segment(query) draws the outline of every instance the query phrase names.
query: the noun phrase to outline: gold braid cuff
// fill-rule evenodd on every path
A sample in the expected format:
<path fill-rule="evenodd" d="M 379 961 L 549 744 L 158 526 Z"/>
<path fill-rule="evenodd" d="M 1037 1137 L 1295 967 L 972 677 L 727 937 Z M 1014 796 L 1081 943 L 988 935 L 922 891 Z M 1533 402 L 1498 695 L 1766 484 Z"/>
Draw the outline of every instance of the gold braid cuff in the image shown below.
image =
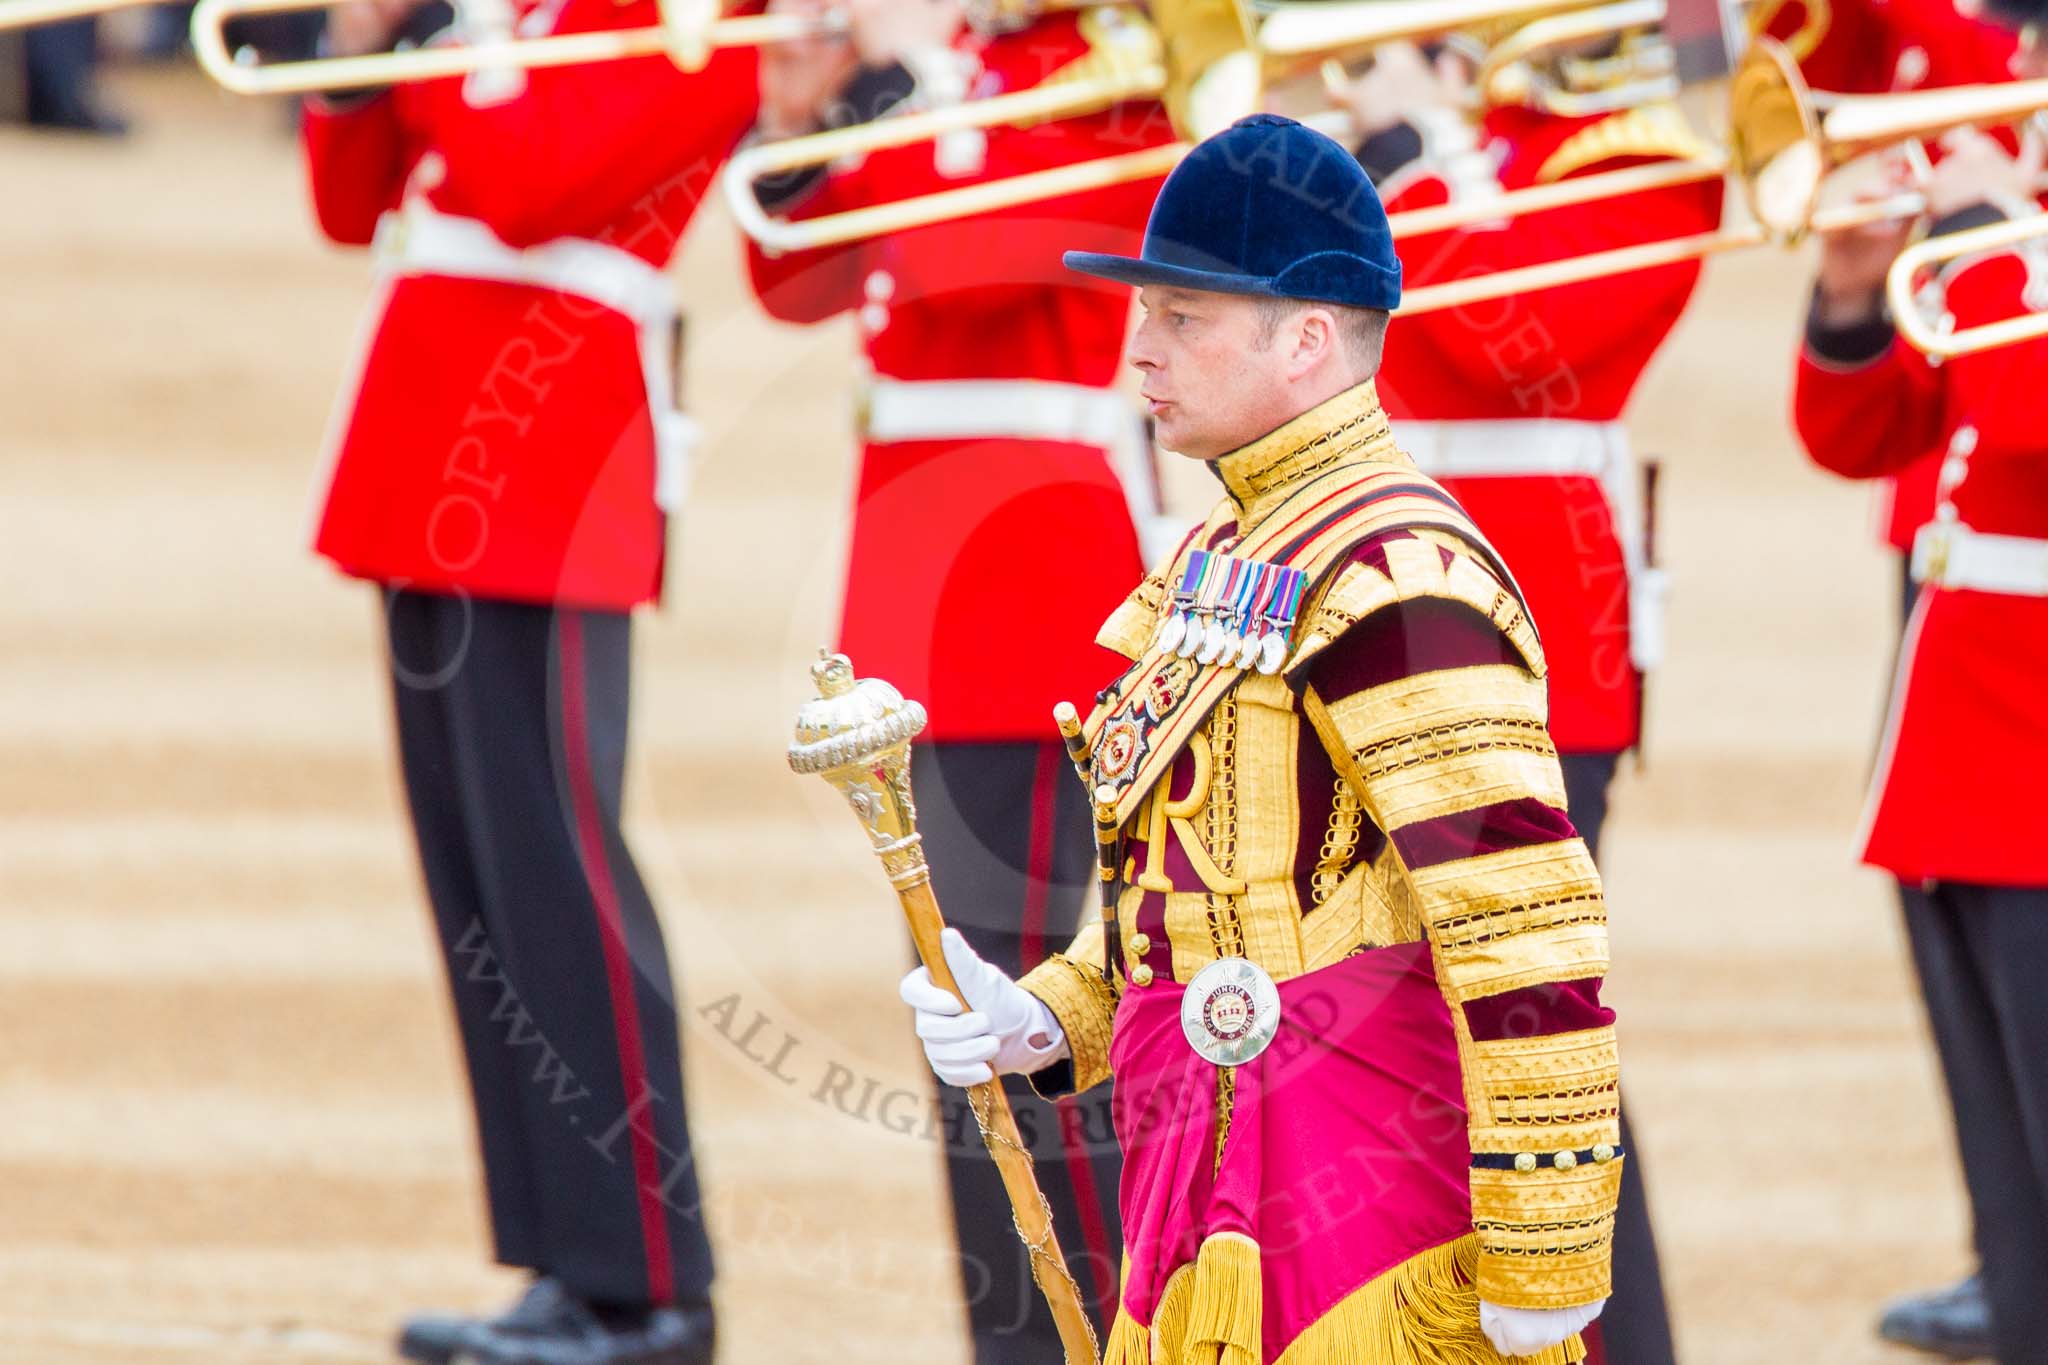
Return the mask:
<path fill-rule="evenodd" d="M 1111 1033 L 1116 1006 L 1116 994 L 1103 976 L 1101 967 L 1087 960 L 1089 956 L 1100 957 L 1102 949 L 1102 926 L 1095 924 L 1085 927 L 1066 953 L 1054 954 L 1024 976 L 1019 984 L 1051 1009 L 1065 1035 L 1071 1059 L 1073 1092 L 1086 1091 L 1110 1075 L 1109 1057 Z"/>
<path fill-rule="evenodd" d="M 1578 1306 L 1610 1296 L 1612 1287 L 1610 1266 L 1615 1212 L 1624 1157 L 1618 1156 L 1603 1164 L 1582 1164 L 1569 1171 L 1541 1170 L 1531 1173 L 1474 1169 L 1471 1180 L 1474 1229 L 1481 1250 L 1476 1277 L 1480 1298 L 1503 1307 L 1545 1309 Z"/>
<path fill-rule="evenodd" d="M 1482 1252 L 1479 1271 L 1482 1298 L 1508 1307 L 1547 1308 L 1584 1304 L 1607 1294 L 1614 1213 L 1624 1155 L 1618 1152 L 1618 1055 L 1612 1027 L 1539 1037 L 1471 1042 L 1466 1062 L 1485 1110 L 1471 1114 L 1471 1143 L 1474 1154 L 1514 1157 L 1510 1170 L 1475 1166 L 1471 1178 L 1475 1225 Z"/>

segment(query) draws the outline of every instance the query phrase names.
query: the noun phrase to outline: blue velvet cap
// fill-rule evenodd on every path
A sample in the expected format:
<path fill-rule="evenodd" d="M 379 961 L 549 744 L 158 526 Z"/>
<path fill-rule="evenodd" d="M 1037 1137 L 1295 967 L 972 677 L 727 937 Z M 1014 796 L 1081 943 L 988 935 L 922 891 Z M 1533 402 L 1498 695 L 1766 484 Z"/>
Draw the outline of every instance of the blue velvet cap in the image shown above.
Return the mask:
<path fill-rule="evenodd" d="M 1196 146 L 1168 177 L 1153 207 L 1139 258 L 1086 252 L 1066 252 L 1065 265 L 1078 272 L 1139 286 L 1164 285 L 1211 292 L 1294 299 L 1393 311 L 1400 302 L 1401 270 L 1385 211 L 1372 183 L 1353 155 L 1337 142 L 1293 120 L 1267 113 L 1246 118 Z"/>

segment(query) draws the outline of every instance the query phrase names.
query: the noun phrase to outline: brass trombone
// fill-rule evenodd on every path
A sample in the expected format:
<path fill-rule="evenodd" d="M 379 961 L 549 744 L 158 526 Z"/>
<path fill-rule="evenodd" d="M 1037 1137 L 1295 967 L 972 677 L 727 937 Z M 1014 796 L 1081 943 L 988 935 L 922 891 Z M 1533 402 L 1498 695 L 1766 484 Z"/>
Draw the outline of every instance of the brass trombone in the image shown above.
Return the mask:
<path fill-rule="evenodd" d="M 1545 53 L 1589 39 L 1652 31 L 1666 19 L 1665 0 L 1626 0 L 1622 3 L 1535 20 L 1490 46 L 1473 82 L 1482 106 L 1534 105 L 1560 117 L 1578 118 L 1678 97 L 1680 90 L 1676 54 L 1666 42 L 1633 42 L 1615 56 L 1592 59 L 1565 59 L 1561 64 L 1568 73 L 1584 68 L 1587 79 L 1572 84 L 1598 90 L 1587 94 L 1583 88 L 1564 88 L 1546 76 Z"/>
<path fill-rule="evenodd" d="M 659 0 L 660 23 L 636 28 L 582 32 L 526 38 L 498 32 L 477 35 L 473 41 L 401 51 L 261 64 L 250 49 L 230 50 L 225 34 L 227 23 L 243 17 L 325 7 L 329 0 L 200 0 L 191 17 L 190 40 L 201 67 L 223 88 L 241 95 L 271 95 L 357 88 L 469 75 L 476 72 L 520 70 L 666 54 L 685 70 L 700 70 L 715 50 L 797 40 L 838 31 L 843 23 L 835 16 L 766 15 L 718 17 L 716 4 L 698 0 Z"/>
<path fill-rule="evenodd" d="M 1575 0 L 1351 0 L 1347 3 L 1297 3 L 1255 8 L 1239 0 L 1152 0 L 1151 18 L 1096 10 L 1087 18 L 1094 55 L 1037 88 L 972 103 L 744 149 L 733 157 L 722 178 L 727 204 L 744 232 L 777 253 L 815 249 L 1162 175 L 1179 162 L 1196 140 L 1259 108 L 1267 83 L 1365 55 L 1383 44 L 1575 12 L 1607 15 L 1595 33 L 1609 32 L 1618 17 L 1635 23 L 1648 12 L 1641 0 L 1618 5 Z M 763 178 L 962 131 L 1095 113 L 1124 101 L 1163 97 L 1182 140 L 1136 152 L 794 223 L 777 219 L 760 209 L 753 188 Z M 1666 184 L 1717 178 L 1726 168 L 1720 161 L 1700 161 L 1540 187 L 1456 210 L 1479 222 Z M 1397 235 L 1464 225 L 1432 209 L 1431 217 L 1396 223 Z M 1661 15 L 1663 0 L 1647 0 Z"/>
<path fill-rule="evenodd" d="M 1091 54 L 1030 89 L 831 131 L 744 148 L 734 154 L 721 178 L 729 207 L 743 231 L 771 251 L 797 251 L 844 243 L 1165 174 L 1192 145 L 1180 142 L 800 222 L 785 222 L 762 211 L 754 190 L 760 179 L 883 150 L 931 141 L 958 131 L 1027 124 L 1094 113 L 1127 100 L 1163 96 L 1171 82 L 1166 41 L 1149 21 L 1125 10 L 1105 9 L 1087 12 L 1082 22 Z"/>
<path fill-rule="evenodd" d="M 332 0 L 200 0 L 191 19 L 191 43 L 202 67 L 224 88 L 243 95 L 285 94 L 367 87 L 491 72 L 515 71 L 664 54 L 688 72 L 702 69 L 714 51 L 831 36 L 846 31 L 843 14 L 720 16 L 718 0 L 658 0 L 659 23 L 635 28 L 527 37 L 484 31 L 457 45 L 262 65 L 248 48 L 230 52 L 224 33 L 226 24 L 239 17 L 325 7 Z M 1034 12 L 1080 8 L 1098 0 L 1028 0 Z M 18 0 L 39 5 L 145 3 L 149 0 Z"/>
<path fill-rule="evenodd" d="M 1909 218 L 1925 211 L 1925 197 L 1907 193 L 1871 203 L 1820 209 L 1820 191 L 1828 173 L 1862 156 L 1900 143 L 1915 144 L 1956 128 L 2012 123 L 2048 107 L 2048 80 L 1949 88 L 1907 94 L 1835 97 L 1823 116 L 1788 50 L 1773 39 L 1756 39 L 1737 70 L 1730 87 L 1731 146 L 1729 168 L 1740 180 L 1752 221 L 1712 233 L 1610 251 L 1409 291 L 1401 311 L 1413 315 L 1687 260 L 1770 242 L 1793 246 L 1811 232 L 1833 232 L 1889 218 Z M 1930 355 L 1959 355 L 2048 334 L 2048 316 L 2035 315 L 1959 331 L 1928 320 L 1913 300 L 1917 273 L 1928 265 L 2048 235 L 2048 214 L 1926 241 L 1901 255 L 1888 280 L 1888 292 L 1902 337 Z M 1577 182 L 1568 180 L 1544 189 L 1561 191 Z"/>
<path fill-rule="evenodd" d="M 2048 79 L 1956 87 L 1890 95 L 1836 97 L 1824 115 L 1818 113 L 1789 53 L 1763 42 L 1752 51 L 1737 79 L 1737 88 L 1753 116 L 1736 128 L 1758 189 L 1752 204 L 1759 221 L 1784 241 L 1795 242 L 1809 231 L 1828 233 L 1886 219 L 1914 217 L 1926 211 L 1925 197 L 1911 192 L 1874 203 L 1815 211 L 1821 182 L 1830 171 L 1867 153 L 1900 143 L 1915 144 L 1956 129 L 2012 124 L 2048 109 Z M 1931 318 L 1916 294 L 1922 270 L 1975 255 L 2004 251 L 2048 236 L 2048 214 L 2039 214 L 1924 240 L 1901 253 L 1887 276 L 1887 297 L 1900 335 L 1908 344 L 1934 358 L 1954 358 L 2048 335 L 2048 313 L 2037 312 L 1958 330 L 1945 312 Z"/>
<path fill-rule="evenodd" d="M 2037 311 L 1957 330 L 1946 311 L 1931 319 L 1917 294 L 1920 271 L 1972 255 L 2005 251 L 2048 237 L 2048 215 L 2036 215 L 1937 237 L 1929 237 L 1899 255 L 1887 277 L 1886 296 L 1901 337 L 1920 352 L 1937 359 L 1950 359 L 2048 336 L 2048 312 Z"/>
<path fill-rule="evenodd" d="M 1350 48 L 1362 53 L 1386 43 L 1427 40 L 1466 30 L 1490 28 L 1505 23 L 1526 24 L 1563 14 L 1612 9 L 1594 0 L 1360 0 L 1334 0 L 1330 3 L 1302 3 L 1269 8 L 1258 26 L 1257 39 L 1269 76 L 1282 77 L 1314 67 Z"/>
<path fill-rule="evenodd" d="M 1831 232 L 1890 217 L 1911 216 L 1925 210 L 1924 198 L 1912 195 L 1834 211 L 1816 210 L 1821 188 L 1828 173 L 1864 155 L 1901 143 L 1916 144 L 1955 129 L 2013 124 L 2048 107 L 2048 80 L 1952 87 L 1896 94 L 1832 97 L 1825 113 L 1820 112 L 1789 51 L 1765 39 L 1754 44 L 1737 74 L 1733 90 L 1738 157 L 1757 189 L 1751 204 L 1760 222 L 1787 242 L 1796 242 L 1810 231 Z"/>
<path fill-rule="evenodd" d="M 1160 175 L 1171 169 L 1200 136 L 1257 107 L 1265 82 L 1365 52 L 1387 42 L 1423 38 L 1467 28 L 1529 21 L 1489 66 L 1498 96 L 1502 74 L 1533 65 L 1537 53 L 1564 43 L 1648 29 L 1665 18 L 1667 0 L 1633 0 L 1593 5 L 1573 0 L 1371 0 L 1249 9 L 1241 0 L 1154 0 L 1152 23 L 1133 13 L 1089 15 L 1093 55 L 1034 90 L 742 150 L 723 176 L 728 203 L 744 231 L 771 251 L 824 247 Z M 1817 206 L 1827 172 L 1869 152 L 1962 126 L 2010 122 L 2048 106 L 2048 81 L 1887 96 L 1835 97 L 1823 116 L 1784 43 L 1755 39 L 1729 84 L 1731 139 L 1728 153 L 1661 162 L 1520 189 L 1488 199 L 1393 215 L 1396 238 L 1453 230 L 1558 208 L 1735 176 L 1750 215 L 1719 230 L 1410 290 L 1401 310 L 1410 316 L 1694 259 L 1924 211 L 1924 200 L 1913 194 L 1825 211 Z M 1098 112 L 1124 100 L 1165 97 L 1184 141 L 1041 172 L 800 222 L 777 221 L 760 209 L 753 187 L 762 178 L 954 133 Z M 1796 41 L 1810 49 L 1825 15 L 1816 4 Z M 1942 249 L 1931 245 L 1900 265 L 1903 280 Z M 1962 235 L 1945 241 L 1955 253 L 1990 248 Z M 1902 330 L 1917 344 L 1929 339 L 1902 314 Z M 1975 345 L 1979 339 L 1965 332 L 1940 344 Z M 1652 65 L 1656 95 L 1667 93 Z"/>

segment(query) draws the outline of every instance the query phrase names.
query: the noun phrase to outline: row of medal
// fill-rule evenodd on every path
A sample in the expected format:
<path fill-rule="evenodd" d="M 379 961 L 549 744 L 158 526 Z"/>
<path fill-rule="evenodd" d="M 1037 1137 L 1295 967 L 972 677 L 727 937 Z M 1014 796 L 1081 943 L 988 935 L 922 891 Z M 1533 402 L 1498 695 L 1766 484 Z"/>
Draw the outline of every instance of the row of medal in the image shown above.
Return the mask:
<path fill-rule="evenodd" d="M 1154 650 L 1171 651 L 1205 665 L 1258 669 L 1263 674 L 1276 674 L 1285 662 L 1288 640 L 1307 580 L 1301 570 L 1198 549 L 1190 555 L 1181 583 L 1174 591 L 1171 611 L 1161 623 L 1153 643 Z"/>

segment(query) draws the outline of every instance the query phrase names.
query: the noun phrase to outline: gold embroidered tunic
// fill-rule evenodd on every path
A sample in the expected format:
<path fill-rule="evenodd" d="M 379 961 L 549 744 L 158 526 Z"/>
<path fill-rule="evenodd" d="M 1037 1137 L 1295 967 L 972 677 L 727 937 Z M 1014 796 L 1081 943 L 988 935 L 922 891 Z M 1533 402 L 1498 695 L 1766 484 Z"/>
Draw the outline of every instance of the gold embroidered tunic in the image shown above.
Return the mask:
<path fill-rule="evenodd" d="M 1503 1306 L 1537 1309 L 1586 1304 L 1609 1293 L 1609 1254 L 1619 1182 L 1617 1060 L 1611 1014 L 1597 1003 L 1608 960 L 1601 880 L 1566 816 L 1562 773 L 1547 733 L 1542 649 L 1507 573 L 1453 503 L 1398 452 L 1371 385 L 1366 383 L 1217 462 L 1227 494 L 1174 558 L 1154 569 L 1104 627 L 1099 641 L 1135 661 L 1090 716 L 1099 781 L 1114 764 L 1124 844 L 1115 920 L 1119 951 L 1108 966 L 1103 925 L 1092 925 L 1022 982 L 1059 1017 L 1072 1059 L 1038 1078 L 1044 1088 L 1087 1088 L 1106 1077 L 1120 998 L 1184 983 L 1218 957 L 1245 956 L 1284 985 L 1361 955 L 1414 944 L 1448 1007 L 1469 1146 L 1470 1241 L 1455 1250 L 1461 1291 Z M 1311 573 L 1283 669 L 1274 676 L 1164 657 L 1153 641 L 1189 553 L 1291 556 Z M 1474 1316 L 1456 1351 L 1414 1360 L 1492 1361 Z M 1217 1090 L 1228 1129 L 1229 1071 Z M 1287 1360 L 1323 1359 L 1297 1345 Z"/>

